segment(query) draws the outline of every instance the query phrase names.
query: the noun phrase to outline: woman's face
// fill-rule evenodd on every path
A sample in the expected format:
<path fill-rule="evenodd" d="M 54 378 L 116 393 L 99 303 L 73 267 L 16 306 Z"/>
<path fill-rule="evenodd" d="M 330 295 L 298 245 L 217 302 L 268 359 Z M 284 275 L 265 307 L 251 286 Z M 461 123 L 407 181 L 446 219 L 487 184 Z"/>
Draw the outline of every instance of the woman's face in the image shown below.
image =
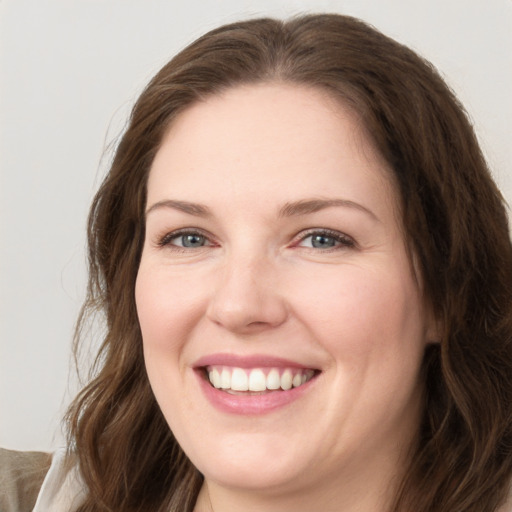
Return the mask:
<path fill-rule="evenodd" d="M 355 114 L 318 90 L 290 85 L 268 84 L 234 88 L 191 107 L 178 117 L 166 135 L 151 168 L 147 193 L 147 232 L 136 285 L 136 298 L 148 375 L 157 400 L 172 431 L 188 456 L 212 485 L 283 492 L 346 480 L 358 475 L 390 474 L 412 441 L 421 415 L 421 360 L 430 334 L 419 286 L 410 265 L 401 230 L 398 202 L 390 173 L 368 139 Z"/>

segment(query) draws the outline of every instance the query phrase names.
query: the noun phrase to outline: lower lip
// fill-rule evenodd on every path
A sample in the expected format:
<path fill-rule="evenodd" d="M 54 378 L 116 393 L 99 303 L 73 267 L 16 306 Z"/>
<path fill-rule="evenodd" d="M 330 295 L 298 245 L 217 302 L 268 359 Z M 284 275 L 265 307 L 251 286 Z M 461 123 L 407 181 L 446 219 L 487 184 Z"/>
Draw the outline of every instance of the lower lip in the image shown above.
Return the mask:
<path fill-rule="evenodd" d="M 287 406 L 304 395 L 310 388 L 315 378 L 300 386 L 289 390 L 273 391 L 263 394 L 248 395 L 242 394 L 232 394 L 213 387 L 205 377 L 202 371 L 196 371 L 202 391 L 215 408 L 223 412 L 234 414 L 247 415 L 252 415 L 265 414 Z"/>

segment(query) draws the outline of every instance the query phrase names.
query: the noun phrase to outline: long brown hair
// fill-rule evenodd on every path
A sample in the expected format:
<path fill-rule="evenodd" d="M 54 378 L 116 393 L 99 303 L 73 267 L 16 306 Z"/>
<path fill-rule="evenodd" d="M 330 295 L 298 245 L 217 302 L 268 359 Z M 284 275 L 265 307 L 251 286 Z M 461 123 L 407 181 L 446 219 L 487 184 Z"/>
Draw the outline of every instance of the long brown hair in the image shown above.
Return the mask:
<path fill-rule="evenodd" d="M 418 55 L 359 20 L 341 15 L 311 15 L 285 21 L 259 19 L 225 26 L 207 33 L 176 56 L 156 75 L 136 102 L 126 131 L 117 148 L 112 166 L 93 202 L 88 227 L 90 273 L 88 295 L 77 329 L 76 344 L 80 342 L 89 318 L 97 311 L 104 313 L 106 332 L 92 379 L 75 400 L 67 414 L 71 448 L 76 454 L 89 497 L 79 511 L 192 511 L 203 478 L 177 444 L 154 399 L 144 367 L 141 338 L 134 298 L 134 288 L 144 237 L 145 186 L 152 161 L 166 129 L 180 112 L 203 98 L 239 84 L 277 81 L 318 87 L 356 109 L 377 147 L 396 175 L 406 241 L 422 275 L 426 297 L 443 330 L 439 343 L 430 347 L 425 356 L 425 411 L 417 448 L 392 510 L 423 512 L 494 512 L 506 495 L 512 473 L 512 250 L 504 202 L 492 179 L 465 111 L 432 66 Z"/>

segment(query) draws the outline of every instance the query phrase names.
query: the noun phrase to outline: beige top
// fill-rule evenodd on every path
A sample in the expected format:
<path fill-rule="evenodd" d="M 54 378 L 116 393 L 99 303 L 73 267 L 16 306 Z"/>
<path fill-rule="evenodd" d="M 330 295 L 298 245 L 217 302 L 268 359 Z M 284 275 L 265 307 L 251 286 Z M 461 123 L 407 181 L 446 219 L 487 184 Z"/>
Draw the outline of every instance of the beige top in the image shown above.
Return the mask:
<path fill-rule="evenodd" d="M 65 463 L 66 457 L 66 449 L 60 449 L 52 455 L 39 452 L 22 452 L 0 449 L 0 512 L 73 512 L 80 504 L 84 497 L 83 486 L 76 465 L 71 468 Z"/>
<path fill-rule="evenodd" d="M 50 467 L 52 458 L 50 454 L 35 452 L 22 452 L 0 449 L 0 512 L 25 512 L 32 511 L 38 495 L 40 488 L 47 473 Z"/>
<path fill-rule="evenodd" d="M 33 512 L 72 512 L 82 503 L 85 497 L 84 486 L 78 471 L 77 464 L 72 465 L 66 464 L 66 448 L 56 451 L 52 458 L 52 463 L 48 472 L 44 480 L 35 505 Z"/>

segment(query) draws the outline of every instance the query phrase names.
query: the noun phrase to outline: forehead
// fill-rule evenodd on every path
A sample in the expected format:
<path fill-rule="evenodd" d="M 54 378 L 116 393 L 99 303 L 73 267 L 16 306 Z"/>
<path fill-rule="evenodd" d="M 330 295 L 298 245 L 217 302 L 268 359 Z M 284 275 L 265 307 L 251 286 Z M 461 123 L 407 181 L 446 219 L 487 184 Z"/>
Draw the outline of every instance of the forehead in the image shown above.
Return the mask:
<path fill-rule="evenodd" d="M 191 106 L 177 117 L 168 130 L 153 163 L 148 184 L 148 203 L 162 199 L 165 194 L 188 196 L 177 198 L 203 202 L 211 199 L 214 194 L 224 193 L 232 201 L 238 196 L 246 194 L 246 200 L 264 200 L 272 191 L 279 190 L 285 200 L 296 200 L 309 191 L 309 196 L 331 196 L 334 190 L 355 199 L 371 200 L 375 192 L 396 205 L 396 199 L 391 172 L 374 146 L 357 114 L 351 109 L 322 90 L 304 86 L 271 83 L 234 87 Z"/>

